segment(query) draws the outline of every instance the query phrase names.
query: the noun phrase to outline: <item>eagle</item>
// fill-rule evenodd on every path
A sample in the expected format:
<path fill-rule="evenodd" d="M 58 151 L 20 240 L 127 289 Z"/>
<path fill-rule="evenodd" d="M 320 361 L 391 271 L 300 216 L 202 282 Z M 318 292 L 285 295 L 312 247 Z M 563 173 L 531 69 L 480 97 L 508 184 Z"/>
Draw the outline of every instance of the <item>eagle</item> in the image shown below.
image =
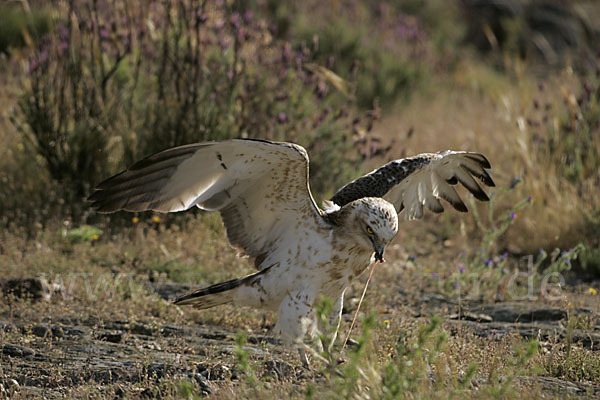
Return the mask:
<path fill-rule="evenodd" d="M 226 141 L 193 144 L 172 148 L 150 156 L 100 183 L 89 199 L 100 214 L 123 210 L 137 212 L 149 210 L 166 213 L 187 210 L 194 206 L 207 211 L 218 211 L 221 215 L 230 243 L 252 259 L 258 272 L 242 277 L 195 290 L 173 300 L 178 305 L 193 305 L 202 309 L 229 303 L 275 311 L 278 317 L 273 331 L 285 344 L 301 346 L 305 339 L 316 339 L 319 330 L 315 309 L 317 300 L 324 297 L 334 301 L 329 323 L 335 328 L 331 345 L 335 340 L 341 319 L 345 289 L 376 260 L 383 261 L 384 248 L 398 233 L 398 213 L 410 220 L 422 218 L 424 207 L 438 214 L 444 210 L 442 199 L 459 211 L 466 212 L 467 208 L 453 186 L 460 182 L 478 201 L 490 200 L 476 180 L 493 187 L 494 183 L 486 169 L 492 168 L 483 154 L 460 151 L 446 151 L 422 154 L 392 161 L 343 186 L 321 208 L 315 203 L 309 187 L 309 160 L 306 150 L 297 144 L 253 139 L 239 139 Z"/>

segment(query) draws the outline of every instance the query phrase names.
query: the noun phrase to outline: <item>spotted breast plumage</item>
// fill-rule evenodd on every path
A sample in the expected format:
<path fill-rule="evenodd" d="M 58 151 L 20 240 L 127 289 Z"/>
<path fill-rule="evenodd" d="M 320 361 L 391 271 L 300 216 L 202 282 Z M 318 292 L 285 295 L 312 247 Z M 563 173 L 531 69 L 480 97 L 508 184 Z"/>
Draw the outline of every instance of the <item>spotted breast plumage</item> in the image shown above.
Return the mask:
<path fill-rule="evenodd" d="M 475 177 L 488 186 L 495 185 L 486 170 L 491 166 L 484 156 L 477 153 L 448 151 L 421 155 L 393 161 L 342 187 L 321 209 L 314 202 L 308 183 L 309 160 L 305 149 L 295 144 L 241 139 L 229 141 L 194 144 L 169 149 L 146 158 L 99 184 L 90 199 L 99 212 L 155 210 L 161 212 L 183 211 L 195 206 L 204 210 L 220 212 L 230 242 L 252 258 L 258 272 L 244 277 L 202 288 L 175 299 L 177 305 L 191 304 L 203 309 L 228 303 L 277 311 L 278 317 L 274 330 L 286 343 L 297 343 L 317 335 L 318 329 L 314 306 L 322 295 L 335 301 L 330 323 L 339 325 L 345 289 L 351 281 L 365 271 L 373 260 L 383 260 L 384 248 L 398 232 L 398 214 L 403 211 L 407 219 L 419 219 L 423 214 L 423 206 L 437 213 L 444 211 L 441 198 L 460 211 L 468 211 L 453 186 L 460 182 L 480 201 L 488 199 Z"/>

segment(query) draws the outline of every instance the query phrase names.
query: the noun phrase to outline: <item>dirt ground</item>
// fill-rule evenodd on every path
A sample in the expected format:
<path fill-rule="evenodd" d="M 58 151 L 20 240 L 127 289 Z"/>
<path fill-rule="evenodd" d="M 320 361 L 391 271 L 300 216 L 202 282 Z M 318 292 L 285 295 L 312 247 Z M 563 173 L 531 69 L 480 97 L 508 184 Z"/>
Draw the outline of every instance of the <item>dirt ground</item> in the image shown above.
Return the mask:
<path fill-rule="evenodd" d="M 114 397 L 155 397 L 160 391 L 160 383 L 165 379 L 188 379 L 198 384 L 201 394 L 227 398 L 244 376 L 236 364 L 236 332 L 221 326 L 201 325 L 176 325 L 145 321 L 143 314 L 136 321 L 71 317 L 60 308 L 54 308 L 53 314 L 33 316 L 13 311 L 0 315 L 0 330 L 3 338 L 0 355 L 0 395 L 7 397 L 30 397 L 57 398 L 110 392 Z M 600 313 L 588 308 L 575 308 L 569 311 L 540 302 L 525 301 L 492 303 L 468 302 L 457 304 L 456 300 L 438 294 L 424 293 L 419 298 L 397 289 L 388 300 L 389 307 L 401 302 L 409 314 L 405 318 L 419 320 L 435 312 L 443 317 L 443 326 L 451 335 L 474 336 L 497 342 L 512 336 L 538 339 L 542 348 L 553 348 L 550 344 L 567 340 L 600 356 Z M 248 335 L 244 348 L 253 360 L 256 372 L 263 380 L 301 385 L 306 380 L 319 380 L 319 369 L 308 370 L 299 363 L 297 355 L 282 347 L 268 332 L 269 325 L 261 333 Z M 600 386 L 548 377 L 522 377 L 518 380 L 523 384 L 535 384 L 548 394 L 600 397 Z M 173 283 L 147 284 L 162 298 L 169 299 L 190 289 L 187 285 Z M 588 330 L 570 329 L 564 325 L 569 313 L 595 322 Z M 345 310 L 344 316 L 346 329 L 353 310 Z M 356 299 L 351 297 L 346 304 L 356 304 Z M 45 299 L 27 300 L 41 303 Z M 472 383 L 474 389 L 478 384 L 475 378 Z"/>

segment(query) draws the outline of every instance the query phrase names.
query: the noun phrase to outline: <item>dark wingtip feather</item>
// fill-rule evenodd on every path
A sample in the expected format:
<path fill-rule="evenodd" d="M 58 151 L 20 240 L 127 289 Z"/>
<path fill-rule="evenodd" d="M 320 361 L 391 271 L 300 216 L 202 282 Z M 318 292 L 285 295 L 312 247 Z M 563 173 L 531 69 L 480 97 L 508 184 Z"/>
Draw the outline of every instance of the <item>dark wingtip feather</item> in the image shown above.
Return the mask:
<path fill-rule="evenodd" d="M 91 205 L 93 206 L 96 203 L 103 198 L 104 192 L 103 190 L 98 190 L 97 189 L 85 200 L 88 202 L 90 202 L 95 203 Z"/>
<path fill-rule="evenodd" d="M 92 208 L 98 213 L 110 213 L 116 211 L 118 211 L 111 208 L 107 207 L 105 202 L 106 198 L 106 194 L 105 191 L 96 189 L 86 200 L 87 202 L 91 203 L 90 206 Z"/>
<path fill-rule="evenodd" d="M 486 185 L 490 187 L 494 187 L 495 185 L 494 181 L 492 179 L 485 169 L 482 174 L 477 177 Z"/>
<path fill-rule="evenodd" d="M 463 212 L 467 212 L 468 210 L 466 206 L 460 197 L 454 190 L 454 189 L 449 188 L 454 192 L 454 196 L 447 195 L 449 194 L 445 192 L 440 192 L 440 197 L 452 205 L 452 207 L 458 211 Z"/>
<path fill-rule="evenodd" d="M 462 212 L 468 212 L 468 209 L 462 200 L 461 199 L 460 203 L 450 203 L 457 211 Z"/>
<path fill-rule="evenodd" d="M 465 212 L 469 212 L 469 209 L 464 205 L 466 204 L 462 202 L 459 204 L 452 204 L 452 205 L 456 211 Z"/>
<path fill-rule="evenodd" d="M 120 210 L 119 208 L 106 206 L 97 205 L 93 205 L 94 208 L 95 206 L 95 211 L 100 214 L 108 214 L 116 212 Z"/>
<path fill-rule="evenodd" d="M 488 172 L 484 169 L 490 167 L 488 162 L 484 163 L 477 159 L 470 157 L 468 157 L 472 160 L 478 163 L 480 168 L 474 168 L 467 163 L 463 163 L 462 166 L 465 169 L 472 175 L 479 179 L 483 183 L 487 186 L 494 187 L 495 184 Z M 484 158 L 483 156 L 480 157 Z"/>
<path fill-rule="evenodd" d="M 487 158 L 482 154 L 480 153 L 466 153 L 465 156 L 476 162 L 484 168 L 486 169 L 490 169 L 491 165 Z"/>
<path fill-rule="evenodd" d="M 202 296 L 204 294 L 198 294 L 197 292 L 193 292 L 178 297 L 173 300 L 173 304 L 177 305 L 182 303 L 188 300 L 191 300 Z"/>
<path fill-rule="evenodd" d="M 437 214 L 443 213 L 444 211 L 444 210 L 443 206 L 439 207 L 431 206 L 426 207 L 431 211 Z"/>
<path fill-rule="evenodd" d="M 122 178 L 120 177 L 128 171 L 126 170 L 123 171 L 112 176 L 99 183 L 96 187 L 96 190 L 101 190 L 109 188 L 113 186 L 117 183 L 119 182 L 119 178 Z"/>
<path fill-rule="evenodd" d="M 481 201 L 489 201 L 489 198 L 485 192 L 480 187 L 479 190 L 475 191 L 471 191 L 475 198 Z"/>

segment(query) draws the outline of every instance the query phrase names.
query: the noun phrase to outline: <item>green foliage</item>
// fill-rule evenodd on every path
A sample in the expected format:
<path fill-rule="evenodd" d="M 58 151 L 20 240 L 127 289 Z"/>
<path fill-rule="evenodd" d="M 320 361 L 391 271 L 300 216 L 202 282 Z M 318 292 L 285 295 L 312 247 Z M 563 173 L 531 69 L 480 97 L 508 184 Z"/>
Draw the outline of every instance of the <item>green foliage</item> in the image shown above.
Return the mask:
<path fill-rule="evenodd" d="M 326 392 L 319 392 L 323 387 L 310 387 L 307 393 L 307 398 L 320 398 L 320 396 L 351 399 L 368 397 L 378 399 L 428 398 L 438 396 L 442 398 L 460 398 L 473 394 L 473 380 L 477 381 L 477 391 L 485 398 L 492 396 L 504 398 L 512 398 L 517 395 L 514 382 L 522 376 L 541 373 L 531 366 L 538 352 L 538 341 L 515 342 L 502 365 L 483 366 L 473 362 L 466 364 L 460 373 L 455 370 L 456 366 L 448 358 L 449 335 L 443 327 L 441 318 L 434 316 L 410 329 L 395 331 L 396 338 L 392 347 L 386 351 L 379 350 L 386 355 L 379 358 L 374 357 L 373 344 L 382 342 L 382 338 L 374 339 L 375 315 L 369 315 L 362 321 L 363 329 L 357 344 L 347 350 L 345 363 L 328 367 L 323 371 L 328 384 Z M 484 378 L 480 375 L 489 367 L 488 376 Z"/>
<path fill-rule="evenodd" d="M 496 398 L 515 397 L 519 391 L 515 386 L 515 381 L 526 373 L 529 375 L 536 375 L 538 369 L 531 371 L 530 364 L 533 358 L 539 352 L 539 343 L 535 339 L 530 341 L 517 343 L 512 350 L 512 356 L 508 361 L 507 367 L 502 378 L 495 370 L 490 378 L 492 385 L 490 389 L 491 394 Z"/>
<path fill-rule="evenodd" d="M 596 248 L 587 246 L 582 249 L 582 250 L 578 257 L 582 270 L 596 277 L 600 277 L 600 248 Z"/>
<path fill-rule="evenodd" d="M 365 43 L 365 38 L 369 37 L 369 33 L 356 28 L 350 21 L 342 18 L 336 18 L 320 28 L 311 23 L 295 27 L 299 41 L 309 42 L 314 36 L 318 37 L 318 46 L 314 56 L 321 62 L 325 62 L 330 57 L 334 58 L 335 70 L 340 72 L 342 76 L 352 78 L 353 66 L 356 65 L 355 91 L 358 105 L 364 108 L 372 108 L 377 100 L 383 105 L 388 105 L 400 97 L 408 97 L 414 87 L 426 74 L 426 66 L 407 60 L 399 59 L 396 54 L 381 51 L 379 40 L 369 40 Z"/>
<path fill-rule="evenodd" d="M 593 216 L 599 212 L 600 206 L 596 199 L 596 194 L 600 179 L 600 144 L 598 137 L 600 130 L 600 60 L 596 59 L 591 61 L 586 71 L 576 78 L 574 83 L 566 79 L 561 80 L 561 101 L 554 102 L 548 98 L 545 84 L 538 85 L 538 92 L 533 102 L 533 110 L 527 121 L 533 132 L 532 137 L 532 144 L 539 158 L 548 162 L 552 168 L 556 168 L 582 195 L 590 196 L 590 216 L 593 222 Z"/>
<path fill-rule="evenodd" d="M 98 239 L 102 234 L 102 230 L 94 226 L 86 225 L 81 225 L 83 226 L 67 231 L 66 232 L 66 237 L 71 244 L 85 242 L 91 242 Z"/>
<path fill-rule="evenodd" d="M 537 61 L 545 67 L 573 63 L 578 66 L 587 63 L 589 55 L 596 51 L 596 44 L 600 35 L 600 31 L 594 21 L 593 14 L 587 14 L 591 9 L 591 2 L 584 0 L 577 0 L 566 2 L 559 2 L 551 0 L 508 0 L 500 2 L 490 1 L 469 1 L 461 2 L 467 28 L 464 40 L 476 46 L 478 50 L 491 54 L 499 61 L 503 58 L 525 58 Z"/>
<path fill-rule="evenodd" d="M 361 398 L 377 383 L 374 379 L 370 379 L 368 368 L 374 367 L 374 360 L 370 358 L 370 352 L 372 335 L 372 331 L 376 324 L 376 320 L 374 314 L 370 314 L 361 321 L 362 325 L 362 331 L 357 343 L 352 346 L 347 353 L 348 361 L 340 366 L 336 373 L 330 374 L 333 378 L 334 392 L 341 398 L 349 399 L 357 397 Z"/>
<path fill-rule="evenodd" d="M 478 298 L 483 294 L 493 297 L 506 290 L 506 286 L 514 274 L 510 274 L 508 252 L 498 255 L 499 240 L 502 236 L 515 222 L 520 212 L 532 203 L 532 198 L 526 198 L 519 201 L 507 210 L 498 211 L 498 204 L 503 202 L 504 198 L 512 195 L 515 188 L 522 183 L 522 179 L 518 177 L 513 180 L 509 186 L 497 188 L 495 192 L 490 193 L 490 201 L 486 204 L 487 212 L 482 215 L 473 197 L 469 196 L 469 208 L 481 237 L 476 251 L 461 254 L 455 269 L 454 267 L 448 275 L 440 276 L 438 272 L 422 266 L 416 258 L 411 256 L 408 261 L 412 263 L 425 279 L 435 286 L 443 293 L 449 295 L 466 296 Z M 537 266 L 544 260 L 540 259 Z"/>
<path fill-rule="evenodd" d="M 50 7 L 43 6 L 30 8 L 26 7 L 21 4 L 0 4 L 0 53 L 7 53 L 13 48 L 23 47 L 32 39 L 37 40 L 50 31 L 54 21 Z"/>
<path fill-rule="evenodd" d="M 565 92 L 563 107 L 559 112 L 558 120 L 550 113 L 541 117 L 547 130 L 546 139 L 542 141 L 545 146 L 542 150 L 558 162 L 563 169 L 565 177 L 575 185 L 583 185 L 591 179 L 598 179 L 600 175 L 600 149 L 597 138 L 600 131 L 600 80 L 590 74 L 590 78 L 582 83 L 578 94 L 571 92 Z"/>
<path fill-rule="evenodd" d="M 322 355 L 324 359 L 331 363 L 334 361 L 334 354 L 330 352 L 330 347 L 333 341 L 333 334 L 338 325 L 330 326 L 329 317 L 333 309 L 333 302 L 328 298 L 322 298 L 315 308 L 319 329 L 319 339 L 323 347 L 323 351 Z"/>
<path fill-rule="evenodd" d="M 490 200 L 487 204 L 487 213 L 485 221 L 480 215 L 476 204 L 472 196 L 469 196 L 470 209 L 477 227 L 483 235 L 480 246 L 480 258 L 486 261 L 489 259 L 499 239 L 517 219 L 519 211 L 528 206 L 532 203 L 532 198 L 530 197 L 521 200 L 515 204 L 507 211 L 502 211 L 500 215 L 497 215 L 497 203 L 510 192 L 514 190 L 516 186 L 522 183 L 521 177 L 515 177 L 510 185 L 498 188 L 495 192 L 490 193 Z"/>
<path fill-rule="evenodd" d="M 545 357 L 544 372 L 550 376 L 569 381 L 596 382 L 600 381 L 600 358 L 594 354 L 577 347 L 571 347 L 569 352 L 559 351 L 552 351 Z"/>
<path fill-rule="evenodd" d="M 19 105 L 20 113 L 15 116 L 15 124 L 28 134 L 31 154 L 41 156 L 52 179 L 64 188 L 63 200 L 69 205 L 80 202 L 89 191 L 90 185 L 98 181 L 106 172 L 109 162 L 111 139 L 119 121 L 122 93 L 113 78 L 120 61 L 126 53 L 126 49 L 119 49 L 113 57 L 102 53 L 101 41 L 91 31 L 86 32 L 84 22 L 79 23 L 75 10 L 71 9 L 67 23 L 58 25 L 55 32 L 40 41 L 38 49 L 29 61 L 29 73 Z M 78 216 L 76 207 L 72 212 Z"/>
<path fill-rule="evenodd" d="M 252 366 L 249 361 L 250 353 L 244 346 L 247 341 L 246 333 L 240 331 L 236 337 L 236 345 L 235 349 L 236 363 L 238 369 L 243 373 L 246 380 L 249 385 L 255 389 L 258 382 L 258 380 Z"/>
<path fill-rule="evenodd" d="M 29 63 L 30 69 L 13 123 L 30 138 L 28 153 L 39 155 L 52 180 L 64 190 L 63 199 L 74 219 L 84 215 L 80 205 L 92 186 L 111 173 L 151 153 L 187 143 L 243 137 L 294 141 L 306 147 L 312 155 L 311 174 L 314 190 L 321 195 L 348 181 L 364 156 L 353 145 L 351 124 L 356 125 L 361 117 L 347 108 L 352 104 L 340 91 L 330 86 L 326 75 L 313 73 L 305 64 L 307 53 L 292 50 L 286 41 L 272 39 L 265 22 L 223 6 L 207 11 L 203 3 L 166 1 L 155 7 L 146 6 L 132 9 L 127 2 L 112 6 L 87 0 L 71 2 L 62 24 L 41 41 Z"/>
<path fill-rule="evenodd" d="M 424 266 L 414 256 L 409 256 L 408 261 L 413 264 L 423 279 L 442 293 L 451 296 L 490 300 L 521 299 L 532 296 L 535 290 L 541 288 L 547 295 L 549 289 L 555 284 L 561 285 L 564 281 L 563 273 L 570 270 L 577 259 L 585 253 L 586 247 L 581 243 L 566 251 L 556 248 L 549 253 L 541 248 L 537 255 L 527 255 L 517 258 L 510 257 L 508 251 L 498 255 L 501 237 L 515 222 L 524 209 L 533 203 L 530 197 L 520 200 L 506 211 L 498 212 L 498 205 L 523 181 L 517 176 L 508 187 L 500 187 L 495 192 L 490 194 L 490 200 L 487 206 L 487 213 L 482 215 L 472 197 L 470 197 L 470 207 L 476 226 L 482 234 L 476 251 L 461 254 L 456 263 L 456 267 L 448 271 L 434 271 Z"/>
<path fill-rule="evenodd" d="M 396 349 L 396 356 L 385 365 L 383 369 L 385 372 L 383 376 L 383 398 L 392 399 L 401 397 L 403 393 L 417 393 L 429 379 L 428 372 L 428 367 L 434 364 L 440 353 L 442 345 L 446 339 L 445 333 L 439 329 L 440 321 L 439 317 L 434 316 L 429 323 L 420 326 L 417 330 L 415 337 L 399 337 Z"/>
<path fill-rule="evenodd" d="M 313 19 L 313 2 L 300 3 L 272 1 L 267 8 L 271 19 L 276 20 L 277 34 L 283 37 L 289 37 L 298 48 L 311 48 L 310 57 L 319 63 L 327 66 L 346 79 L 352 82 L 357 105 L 365 109 L 370 109 L 377 105 L 388 106 L 400 99 L 407 99 L 418 85 L 428 76 L 431 66 L 428 32 L 417 15 L 404 13 L 400 7 L 384 1 L 371 5 L 360 2 L 345 5 L 333 3 L 320 9 L 328 17 L 318 20 Z"/>

